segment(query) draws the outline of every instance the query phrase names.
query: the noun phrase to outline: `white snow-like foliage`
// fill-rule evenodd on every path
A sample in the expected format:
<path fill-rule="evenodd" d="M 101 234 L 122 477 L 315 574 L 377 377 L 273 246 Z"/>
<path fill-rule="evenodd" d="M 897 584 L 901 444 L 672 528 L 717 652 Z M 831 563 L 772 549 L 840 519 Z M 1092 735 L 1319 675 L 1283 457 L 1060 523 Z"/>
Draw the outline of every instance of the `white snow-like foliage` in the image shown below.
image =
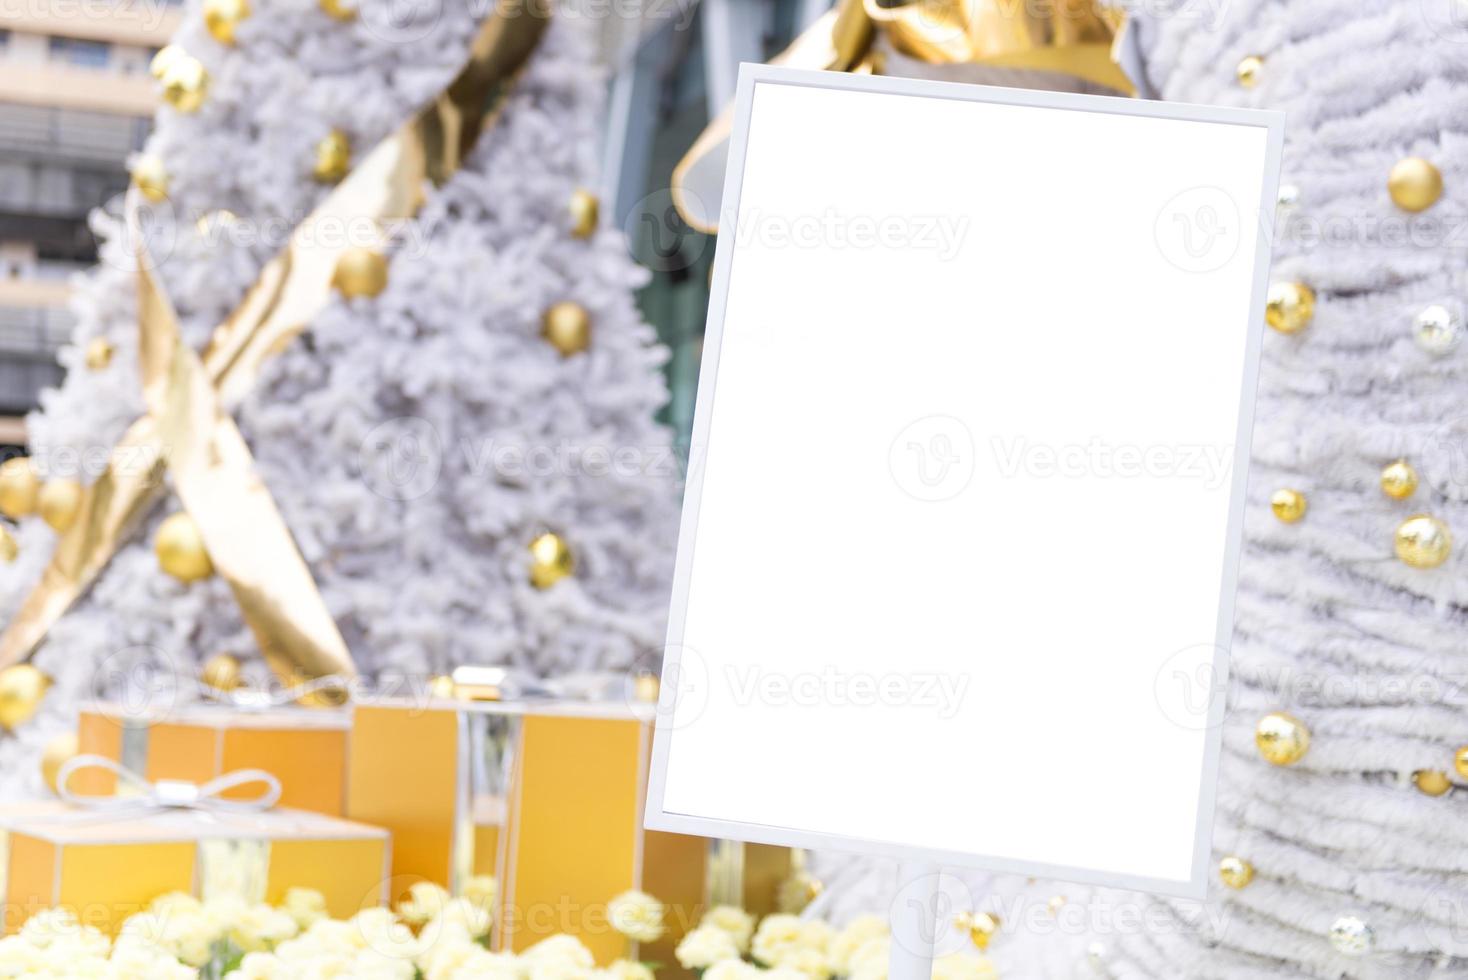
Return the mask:
<path fill-rule="evenodd" d="M 660 367 L 667 355 L 634 306 L 633 291 L 646 281 L 618 232 L 603 229 L 587 241 L 571 237 L 568 201 L 577 187 L 593 187 L 604 83 L 592 56 L 595 25 L 582 17 L 554 19 L 500 115 L 461 171 L 434 192 L 392 256 L 388 289 L 374 299 L 332 299 L 303 336 L 271 362 L 235 415 L 259 468 L 362 672 L 427 676 L 463 663 L 504 663 L 543 674 L 654 662 L 661 646 L 678 504 L 678 474 L 670 432 L 653 420 L 667 393 Z M 310 177 L 314 144 L 335 127 L 348 133 L 359 157 L 442 89 L 462 65 L 478 13 L 495 6 L 412 0 L 423 16 L 405 21 L 403 0 L 364 0 L 361 18 L 345 24 L 325 16 L 313 0 L 268 0 L 240 25 L 234 49 L 213 42 L 191 4 L 176 42 L 205 62 L 213 78 L 207 103 L 194 115 L 161 108 L 146 152 L 160 156 L 172 178 L 169 202 L 149 207 L 149 241 L 188 341 L 201 347 L 292 229 L 328 191 Z M 0 742 L 0 795 L 39 789 L 35 754 L 49 738 L 73 726 L 78 703 L 98 686 L 99 672 L 148 660 L 190 676 L 209 654 L 234 652 L 257 682 L 268 676 L 228 586 L 217 577 L 185 587 L 160 571 L 150 545 L 153 527 L 180 506 L 172 495 L 56 626 L 33 661 L 56 681 L 37 718 Z M 104 260 L 77 285 L 75 341 L 60 354 L 68 374 L 28 420 L 34 456 L 45 475 L 93 477 L 127 425 L 143 413 L 136 354 L 135 263 L 124 241 L 115 206 L 95 218 Z M 31 517 L 18 528 L 21 557 L 0 569 L 0 621 L 13 615 L 48 561 L 55 534 Z M 542 312 L 561 300 L 575 300 L 593 315 L 590 350 L 564 358 L 540 336 Z M 566 537 L 577 559 L 577 574 L 542 592 L 528 584 L 529 541 L 547 529 Z M 82 363 L 82 348 L 99 335 L 117 347 L 109 368 L 93 372 Z"/>

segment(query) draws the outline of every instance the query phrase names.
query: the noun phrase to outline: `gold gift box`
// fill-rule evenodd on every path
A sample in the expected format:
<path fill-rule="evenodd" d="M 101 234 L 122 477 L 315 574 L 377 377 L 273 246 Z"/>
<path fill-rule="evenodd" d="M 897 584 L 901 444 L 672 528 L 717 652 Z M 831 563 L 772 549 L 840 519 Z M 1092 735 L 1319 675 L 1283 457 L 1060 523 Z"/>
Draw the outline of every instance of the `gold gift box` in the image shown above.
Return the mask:
<path fill-rule="evenodd" d="M 257 710 L 218 705 L 195 705 L 147 714 L 128 713 L 121 707 L 103 704 L 81 711 L 78 730 L 79 752 L 105 756 L 142 774 L 147 780 L 173 779 L 202 783 L 232 770 L 253 768 L 271 772 L 282 782 L 281 806 L 336 816 L 344 815 L 346 757 L 351 714 L 346 710 L 283 707 Z M 87 794 L 104 795 L 116 791 L 116 776 L 99 768 L 78 773 L 72 788 Z"/>
<path fill-rule="evenodd" d="M 468 702 L 436 700 L 426 707 L 402 702 L 357 706 L 349 752 L 347 810 L 349 817 L 387 828 L 394 837 L 393 873 L 397 887 L 423 878 L 458 890 L 470 875 L 494 874 L 499 884 L 493 947 L 517 951 L 560 931 L 578 935 L 602 963 L 625 956 L 658 962 L 677 972 L 673 948 L 710 904 L 736 904 L 760 915 L 774 910 L 780 883 L 794 871 L 796 856 L 787 848 L 742 844 L 643 830 L 642 819 L 652 735 L 652 706 L 569 702 Z M 630 888 L 648 892 L 667 904 L 666 935 L 637 949 L 609 925 L 606 902 Z"/>
<path fill-rule="evenodd" d="M 290 887 L 314 888 L 324 894 L 330 914 L 341 919 L 386 901 L 391 850 L 386 830 L 305 811 L 278 809 L 255 812 L 191 809 L 107 813 L 48 802 L 0 807 L 0 872 L 5 900 L 4 932 L 11 933 L 34 913 L 56 906 L 72 909 L 81 921 L 113 934 L 128 916 L 143 910 L 157 896 L 181 890 L 207 899 L 230 894 L 251 901 L 280 902 Z"/>

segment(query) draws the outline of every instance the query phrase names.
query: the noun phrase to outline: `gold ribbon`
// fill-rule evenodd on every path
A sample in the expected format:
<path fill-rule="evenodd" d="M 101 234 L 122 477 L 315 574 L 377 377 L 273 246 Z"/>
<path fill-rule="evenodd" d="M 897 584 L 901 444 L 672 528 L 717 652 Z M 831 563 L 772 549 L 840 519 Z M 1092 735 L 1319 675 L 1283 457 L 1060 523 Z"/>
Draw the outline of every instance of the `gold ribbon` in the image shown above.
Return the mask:
<path fill-rule="evenodd" d="M 1024 80 L 1013 72 L 1069 77 L 1114 94 L 1134 95 L 1135 88 L 1115 59 L 1113 48 L 1122 28 L 1122 15 L 1102 8 L 1096 0 L 896 0 L 837 0 L 837 4 L 769 63 L 807 69 L 903 75 L 920 62 L 934 78 L 1016 85 Z M 711 235 L 716 232 L 732 122 L 732 106 L 711 121 L 673 171 L 671 195 L 680 214 L 691 227 Z M 880 37 L 893 56 L 876 43 Z"/>
<path fill-rule="evenodd" d="M 507 89 L 527 61 L 549 16 L 534 0 L 499 0 L 473 40 L 468 61 L 449 86 L 430 104 L 373 149 L 292 234 L 290 243 L 266 265 L 238 308 L 214 332 L 201 357 L 181 341 L 177 318 L 139 238 L 139 311 L 141 373 L 148 414 L 129 427 L 105 471 L 86 489 L 76 522 L 61 537 L 42 577 L 0 637 L 0 668 L 32 656 L 54 623 L 85 591 L 164 494 L 163 474 L 170 472 L 181 501 L 197 525 L 215 567 L 228 582 L 272 670 L 291 681 L 330 675 L 356 676 L 351 656 L 229 413 L 257 382 L 262 364 L 296 338 L 330 300 L 336 263 L 350 246 L 342 235 L 318 234 L 318 229 L 371 219 L 380 226 L 415 215 L 424 200 L 425 184 L 440 185 L 456 172 L 502 105 Z M 128 200 L 129 229 L 137 236 L 139 207 L 135 191 Z"/>

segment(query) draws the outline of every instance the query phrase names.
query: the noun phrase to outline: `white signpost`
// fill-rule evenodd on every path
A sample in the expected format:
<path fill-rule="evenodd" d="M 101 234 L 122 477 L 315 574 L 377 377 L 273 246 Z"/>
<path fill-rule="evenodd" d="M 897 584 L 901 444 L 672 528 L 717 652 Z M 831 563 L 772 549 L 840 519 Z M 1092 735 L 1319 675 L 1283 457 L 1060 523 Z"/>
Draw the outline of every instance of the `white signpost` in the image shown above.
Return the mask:
<path fill-rule="evenodd" d="M 693 438 L 645 823 L 658 830 L 896 856 L 920 894 L 940 866 L 965 866 L 1200 897 L 1205 889 L 1226 674 L 1283 122 L 1273 113 L 746 66 L 740 76 Z M 894 913 L 893 980 L 926 976 L 934 928 L 928 916 Z"/>

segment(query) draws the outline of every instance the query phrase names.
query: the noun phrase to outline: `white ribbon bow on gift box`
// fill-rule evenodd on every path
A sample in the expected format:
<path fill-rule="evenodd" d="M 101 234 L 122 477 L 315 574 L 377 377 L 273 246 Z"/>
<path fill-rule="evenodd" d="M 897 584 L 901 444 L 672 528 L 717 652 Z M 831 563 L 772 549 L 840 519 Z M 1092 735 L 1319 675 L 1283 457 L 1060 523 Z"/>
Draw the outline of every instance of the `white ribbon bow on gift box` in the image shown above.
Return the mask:
<path fill-rule="evenodd" d="M 108 816 L 128 816 L 173 810 L 190 810 L 251 813 L 269 810 L 280 800 L 282 788 L 279 778 L 261 769 L 243 769 L 229 772 L 201 784 L 180 780 L 165 779 L 152 782 L 105 756 L 88 754 L 77 756 L 66 762 L 57 773 L 57 793 L 66 803 Z M 75 792 L 67 784 L 79 770 L 98 768 L 112 773 L 138 790 L 137 795 L 95 795 Z M 263 784 L 263 792 L 252 798 L 237 800 L 224 799 L 222 794 L 232 789 L 253 783 Z"/>

